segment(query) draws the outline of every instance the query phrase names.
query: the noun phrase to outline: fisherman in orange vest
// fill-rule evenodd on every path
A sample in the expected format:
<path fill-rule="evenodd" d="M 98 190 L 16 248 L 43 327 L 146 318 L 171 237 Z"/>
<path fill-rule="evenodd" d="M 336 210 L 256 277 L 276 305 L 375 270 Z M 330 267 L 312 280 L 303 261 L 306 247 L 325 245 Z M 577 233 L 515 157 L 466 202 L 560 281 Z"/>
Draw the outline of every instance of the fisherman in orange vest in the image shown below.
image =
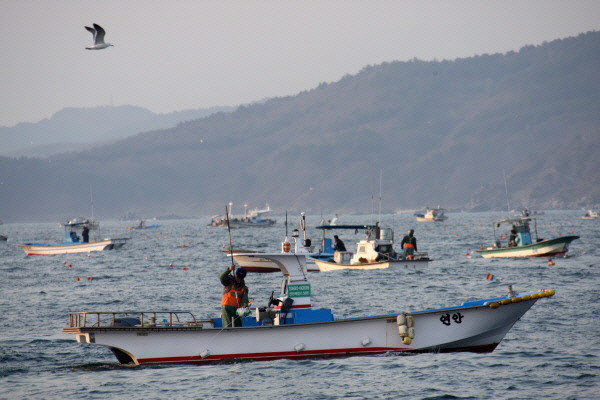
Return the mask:
<path fill-rule="evenodd" d="M 241 308 L 246 312 L 248 311 L 248 305 L 249 301 L 248 294 L 248 289 L 245 285 L 244 279 L 247 272 L 245 268 L 238 268 L 233 276 L 229 273 L 236 268 L 232 265 L 220 275 L 220 280 L 223 286 L 222 307 L 222 319 L 223 327 L 242 327 L 242 315 L 237 315 L 237 310 Z"/>
<path fill-rule="evenodd" d="M 415 230 L 410 229 L 407 235 L 402 239 L 401 246 L 404 250 L 404 259 L 413 259 L 415 250 L 417 252 L 417 239 L 413 235 Z"/>

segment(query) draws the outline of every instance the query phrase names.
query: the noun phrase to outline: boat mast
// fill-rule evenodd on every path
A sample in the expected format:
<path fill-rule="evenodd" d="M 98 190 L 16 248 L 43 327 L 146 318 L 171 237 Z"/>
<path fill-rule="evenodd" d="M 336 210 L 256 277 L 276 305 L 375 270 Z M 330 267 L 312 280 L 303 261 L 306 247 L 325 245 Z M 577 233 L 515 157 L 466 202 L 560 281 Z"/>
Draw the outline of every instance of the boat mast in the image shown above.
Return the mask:
<path fill-rule="evenodd" d="M 380 182 L 379 203 L 379 213 L 378 222 L 382 223 L 381 222 L 381 213 L 382 195 L 382 170 L 380 170 Z"/>
<path fill-rule="evenodd" d="M 231 264 L 234 268 L 233 272 L 232 270 L 233 276 L 235 276 L 235 265 L 233 255 L 232 242 L 231 237 L 231 233 L 229 221 L 229 214 L 230 208 L 228 211 L 227 204 L 225 208 L 226 210 L 226 218 L 228 230 L 230 246 Z"/>
<path fill-rule="evenodd" d="M 507 212 L 510 213 L 510 209 L 509 198 L 508 194 L 507 183 L 504 169 L 503 172 L 505 188 L 507 203 Z"/>
<path fill-rule="evenodd" d="M 91 212 L 91 218 L 90 229 L 91 231 L 95 231 L 94 226 L 95 222 L 94 217 L 94 207 L 93 198 L 92 187 L 90 184 L 90 192 Z M 96 235 L 97 234 L 93 233 L 93 241 L 97 240 L 96 239 Z"/>

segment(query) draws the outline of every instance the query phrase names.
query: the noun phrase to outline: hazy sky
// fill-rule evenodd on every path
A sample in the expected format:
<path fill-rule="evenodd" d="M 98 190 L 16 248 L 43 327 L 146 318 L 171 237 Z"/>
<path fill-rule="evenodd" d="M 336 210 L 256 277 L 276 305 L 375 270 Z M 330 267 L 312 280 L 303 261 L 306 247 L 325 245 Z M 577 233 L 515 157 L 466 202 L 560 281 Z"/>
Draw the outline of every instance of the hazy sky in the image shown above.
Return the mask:
<path fill-rule="evenodd" d="M 314 88 L 320 83 L 337 81 L 346 74 L 355 74 L 365 66 L 390 61 L 455 59 L 488 53 L 500 53 L 600 29 L 600 1 L 373 1 L 130 1 L 64 1 L 0 0 L 1 53 L 0 80 L 2 95 L 0 125 L 11 126 L 19 122 L 36 122 L 66 107 L 91 107 L 101 105 L 138 105 L 160 113 L 192 108 L 242 104 L 269 97 L 293 95 Z M 92 35 L 83 28 L 95 22 L 107 29 L 106 40 L 116 46 L 100 51 L 85 50 L 92 42 Z"/>

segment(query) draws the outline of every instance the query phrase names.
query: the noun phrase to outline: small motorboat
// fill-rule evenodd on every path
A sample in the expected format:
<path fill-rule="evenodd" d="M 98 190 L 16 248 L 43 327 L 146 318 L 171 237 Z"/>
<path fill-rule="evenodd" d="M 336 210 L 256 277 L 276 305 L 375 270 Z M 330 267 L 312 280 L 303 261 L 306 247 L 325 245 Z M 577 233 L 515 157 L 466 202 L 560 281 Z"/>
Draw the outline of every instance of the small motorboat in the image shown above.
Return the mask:
<path fill-rule="evenodd" d="M 352 230 L 356 232 L 361 231 L 365 232 L 366 237 L 357 243 L 355 253 L 348 251 L 335 251 L 332 256 L 315 258 L 309 255 L 308 259 L 313 261 L 321 272 L 331 271 L 345 269 L 378 269 L 399 266 L 427 266 L 432 261 L 429 257 L 427 252 L 417 252 L 410 257 L 404 258 L 402 253 L 396 252 L 393 247 L 393 242 L 394 233 L 391 228 L 380 228 L 378 223 L 374 225 L 322 225 L 316 228 L 321 230 L 322 228 L 325 242 L 325 233 L 329 230 Z"/>
<path fill-rule="evenodd" d="M 507 295 L 464 302 L 460 305 L 420 311 L 401 310 L 393 314 L 336 319 L 330 308 L 313 309 L 311 301 L 312 289 L 307 273 L 305 256 L 300 253 L 247 254 L 247 256 L 269 259 L 280 267 L 283 277 L 280 294 L 276 299 L 273 292 L 266 307 L 256 307 L 253 315 L 243 316 L 243 327 L 223 327 L 221 318 L 198 319 L 190 312 L 164 311 L 69 312 L 69 325 L 62 330 L 74 335 L 78 343 L 105 346 L 113 352 L 119 362 L 125 364 L 197 364 L 241 360 L 303 359 L 317 357 L 347 356 L 410 352 L 428 352 L 441 353 L 465 351 L 482 353 L 493 351 L 516 322 L 541 298 L 553 296 L 554 290 L 542 290 L 515 294 L 509 284 Z M 245 309 L 238 309 L 238 316 L 246 315 Z"/>
<path fill-rule="evenodd" d="M 580 218 L 585 219 L 596 219 L 600 218 L 600 217 L 597 212 L 592 210 L 589 210 Z"/>
<path fill-rule="evenodd" d="M 74 219 L 62 225 L 64 227 L 66 240 L 65 242 L 58 244 L 32 243 L 17 244 L 28 256 L 33 255 L 48 255 L 78 253 L 86 253 L 94 251 L 99 251 L 116 249 L 120 248 L 127 242 L 128 238 L 109 238 L 92 241 L 86 241 L 83 238 L 83 232 L 85 228 L 90 229 L 95 229 L 99 223 L 85 219 Z"/>
<path fill-rule="evenodd" d="M 493 226 L 495 240 L 492 246 L 482 248 L 475 251 L 485 258 L 535 257 L 544 257 L 562 255 L 566 253 L 571 242 L 579 238 L 579 236 L 570 235 L 546 240 L 537 237 L 537 223 L 535 218 L 531 217 L 522 217 L 524 218 L 508 219 L 495 222 Z M 515 228 L 513 232 L 510 236 L 505 247 L 496 236 L 496 229 L 503 224 L 511 225 Z M 530 226 L 530 221 L 534 221 L 535 242 L 532 241 Z"/>
<path fill-rule="evenodd" d="M 415 213 L 416 220 L 420 222 L 427 222 L 431 221 L 436 222 L 442 222 L 447 220 L 449 218 L 445 214 L 445 209 L 437 207 L 439 208 L 427 208 L 425 213 Z"/>
<path fill-rule="evenodd" d="M 125 228 L 128 230 L 141 230 L 158 228 L 161 225 L 156 224 L 148 225 L 146 224 L 145 219 L 142 219 L 137 226 L 132 226 Z"/>
<path fill-rule="evenodd" d="M 211 219 L 211 223 L 206 226 L 211 227 L 221 227 L 238 228 L 261 227 L 272 227 L 276 222 L 276 220 L 268 218 L 268 213 L 272 211 L 267 203 L 265 209 L 260 210 L 256 209 L 248 213 L 246 204 L 244 215 L 243 217 L 235 217 L 219 215 L 214 215 Z"/>

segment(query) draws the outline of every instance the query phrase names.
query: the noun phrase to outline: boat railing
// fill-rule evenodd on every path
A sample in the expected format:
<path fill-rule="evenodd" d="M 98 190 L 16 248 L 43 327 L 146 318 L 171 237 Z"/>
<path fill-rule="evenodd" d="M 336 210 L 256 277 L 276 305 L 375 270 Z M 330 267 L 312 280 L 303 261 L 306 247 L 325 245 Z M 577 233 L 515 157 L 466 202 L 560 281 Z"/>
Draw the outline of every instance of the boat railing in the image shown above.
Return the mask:
<path fill-rule="evenodd" d="M 69 313 L 69 327 L 74 328 L 113 328 L 136 327 L 201 327 L 208 323 L 212 324 L 212 321 L 201 320 L 197 320 L 192 313 L 179 311 L 133 311 L 131 312 L 73 312 Z"/>

